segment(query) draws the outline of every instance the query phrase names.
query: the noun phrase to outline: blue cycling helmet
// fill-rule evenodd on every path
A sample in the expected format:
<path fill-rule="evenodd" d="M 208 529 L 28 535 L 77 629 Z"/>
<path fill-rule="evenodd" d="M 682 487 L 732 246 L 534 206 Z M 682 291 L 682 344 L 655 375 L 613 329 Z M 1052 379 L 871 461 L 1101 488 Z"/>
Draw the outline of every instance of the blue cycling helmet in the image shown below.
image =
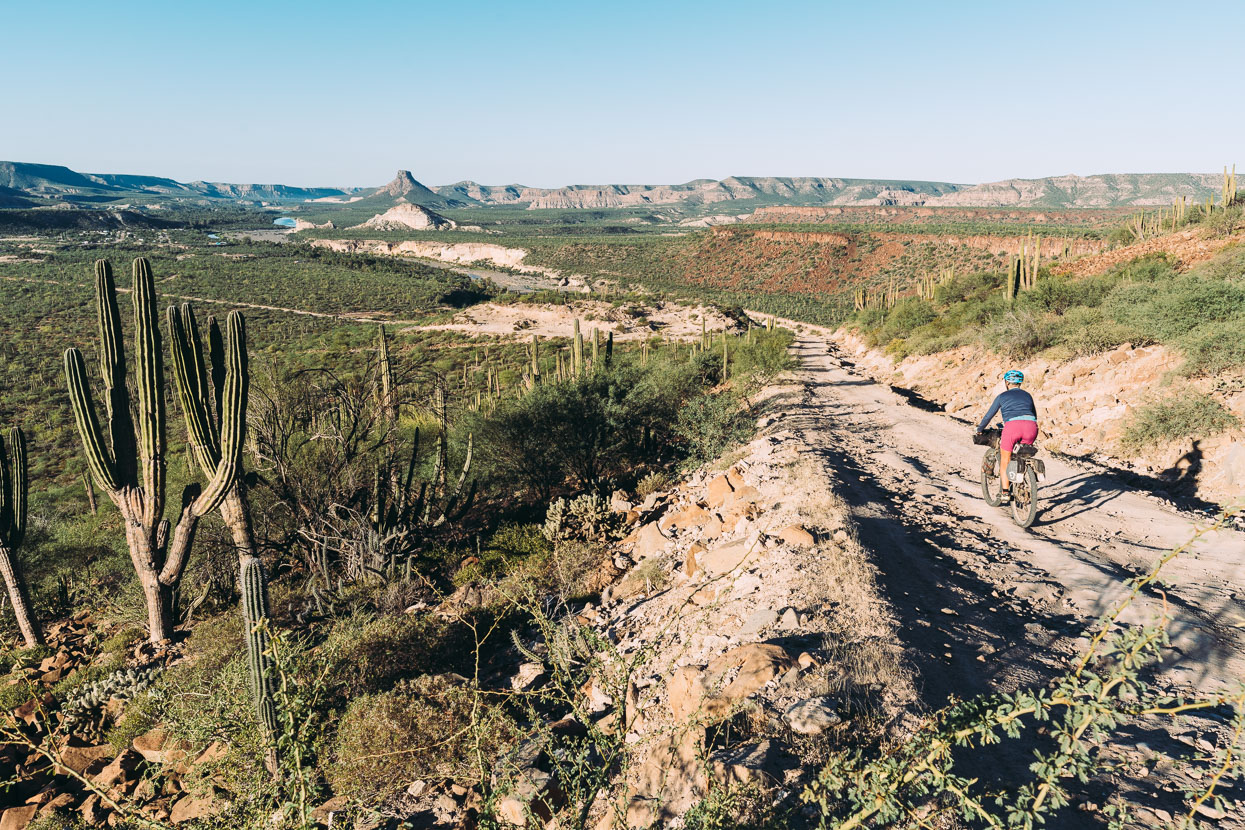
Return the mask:
<path fill-rule="evenodd" d="M 1004 382 L 1009 383 L 1022 384 L 1024 380 L 1024 376 L 1022 372 L 1017 370 L 1008 370 L 1003 376 Z"/>

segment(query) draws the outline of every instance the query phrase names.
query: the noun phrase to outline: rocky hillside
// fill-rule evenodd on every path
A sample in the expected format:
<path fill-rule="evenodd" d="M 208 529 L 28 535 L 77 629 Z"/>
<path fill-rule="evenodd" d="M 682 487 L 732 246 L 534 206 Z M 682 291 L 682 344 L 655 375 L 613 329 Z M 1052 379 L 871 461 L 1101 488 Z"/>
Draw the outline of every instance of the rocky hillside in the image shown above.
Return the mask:
<path fill-rule="evenodd" d="M 378 214 L 361 224 L 353 227 L 362 229 L 389 230 L 448 230 L 457 227 L 456 223 L 420 205 L 404 202 L 382 213 Z"/>
<path fill-rule="evenodd" d="M 721 180 L 701 179 L 679 184 L 606 184 L 537 188 L 517 184 L 490 186 L 467 180 L 429 189 L 403 169 L 386 185 L 374 189 L 351 187 L 296 187 L 278 184 L 240 184 L 200 181 L 183 183 L 169 178 L 123 174 L 82 174 L 63 166 L 0 161 L 0 185 L 32 195 L 71 200 L 100 200 L 148 197 L 283 203 L 361 198 L 388 202 L 402 197 L 412 203 L 434 208 L 455 207 L 514 206 L 530 209 L 593 210 L 665 205 L 694 208 L 732 202 L 731 213 L 773 205 L 799 206 L 1095 208 L 1168 204 L 1183 195 L 1197 202 L 1219 194 L 1221 174 L 1108 174 L 1083 177 L 1068 175 L 1034 179 L 1013 179 L 984 184 L 826 177 L 728 177 Z"/>

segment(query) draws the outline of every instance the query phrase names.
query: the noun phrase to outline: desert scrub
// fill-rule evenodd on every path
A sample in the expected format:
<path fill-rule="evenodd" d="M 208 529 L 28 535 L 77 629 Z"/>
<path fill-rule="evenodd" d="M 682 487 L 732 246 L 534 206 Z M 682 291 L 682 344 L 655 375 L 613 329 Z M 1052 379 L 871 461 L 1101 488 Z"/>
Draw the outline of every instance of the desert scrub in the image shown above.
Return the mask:
<path fill-rule="evenodd" d="M 721 392 L 701 394 L 694 398 L 679 410 L 674 432 L 685 442 L 688 459 L 694 464 L 699 464 L 715 458 L 732 446 L 747 439 L 749 432 L 748 412 L 737 394 L 729 390 Z"/>
<path fill-rule="evenodd" d="M 528 568 L 539 567 L 552 552 L 552 546 L 543 534 L 541 525 L 531 524 L 505 523 L 495 532 L 470 561 L 454 573 L 453 583 L 458 587 L 477 581 L 499 577 L 516 567 Z"/>
<path fill-rule="evenodd" d="M 1012 358 L 1024 358 L 1029 357 L 1058 343 L 1058 326 L 1054 319 L 1044 314 L 1024 310 L 1007 313 L 996 320 L 984 333 L 985 344 L 993 350 Z"/>
<path fill-rule="evenodd" d="M 383 692 L 358 697 L 350 702 L 338 726 L 327 777 L 335 793 L 372 806 L 394 796 L 416 779 L 449 780 L 469 786 L 487 781 L 488 766 L 501 755 L 517 734 L 513 723 L 500 706 L 490 703 L 462 679 L 444 676 L 424 676 Z"/>
<path fill-rule="evenodd" d="M 1157 445 L 1183 438 L 1206 438 L 1238 425 L 1238 419 L 1216 399 L 1210 395 L 1189 390 L 1181 394 L 1141 406 L 1131 414 L 1120 441 L 1121 447 L 1127 451 L 1138 452 Z"/>
<path fill-rule="evenodd" d="M 380 617 L 360 613 L 336 621 L 322 648 L 331 664 L 327 675 L 336 694 L 343 700 L 387 688 L 400 679 L 423 673 L 466 669 L 471 657 L 468 633 L 466 628 L 430 615 L 391 615 Z"/>
<path fill-rule="evenodd" d="M 635 495 L 642 500 L 651 494 L 660 492 L 668 488 L 672 482 L 669 475 L 662 471 L 653 471 L 644 475 L 637 483 L 635 487 Z"/>

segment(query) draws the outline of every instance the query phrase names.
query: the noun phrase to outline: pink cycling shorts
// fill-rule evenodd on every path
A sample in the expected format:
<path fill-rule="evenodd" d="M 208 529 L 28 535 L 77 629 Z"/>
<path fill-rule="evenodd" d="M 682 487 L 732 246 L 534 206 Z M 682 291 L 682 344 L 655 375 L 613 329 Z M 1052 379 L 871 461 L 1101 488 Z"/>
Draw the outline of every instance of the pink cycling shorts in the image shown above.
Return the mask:
<path fill-rule="evenodd" d="M 1005 421 L 1000 441 L 1000 449 L 1005 452 L 1012 452 L 1017 443 L 1034 444 L 1038 434 L 1038 426 L 1036 421 L 1020 420 Z"/>

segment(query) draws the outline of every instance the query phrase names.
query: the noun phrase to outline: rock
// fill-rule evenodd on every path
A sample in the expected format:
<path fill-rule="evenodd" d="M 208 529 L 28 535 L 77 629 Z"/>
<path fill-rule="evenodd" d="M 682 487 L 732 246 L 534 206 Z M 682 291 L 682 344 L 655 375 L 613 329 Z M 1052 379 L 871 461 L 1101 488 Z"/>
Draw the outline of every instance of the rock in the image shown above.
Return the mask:
<path fill-rule="evenodd" d="M 311 813 L 311 819 L 315 822 L 322 824 L 329 825 L 332 821 L 335 813 L 345 810 L 349 802 L 347 798 L 343 796 L 336 796 L 314 808 Z"/>
<path fill-rule="evenodd" d="M 637 781 L 628 798 L 625 822 L 627 828 L 649 827 L 666 822 L 675 816 L 683 814 L 708 791 L 708 777 L 701 760 L 703 754 L 704 730 L 700 728 L 687 728 L 656 743 L 638 771 Z"/>
<path fill-rule="evenodd" d="M 142 756 L 131 750 L 125 749 L 110 763 L 92 777 L 92 782 L 106 791 L 130 779 L 131 775 L 142 760 Z"/>
<path fill-rule="evenodd" d="M 734 490 L 726 475 L 719 475 L 711 480 L 706 489 L 705 501 L 709 508 L 720 508 L 731 496 Z"/>
<path fill-rule="evenodd" d="M 725 543 L 710 550 L 698 557 L 699 565 L 711 576 L 721 576 L 736 570 L 746 562 L 756 557 L 762 549 L 760 545 L 755 543 L 750 545 L 746 538 Z"/>
<path fill-rule="evenodd" d="M 788 607 L 782 613 L 778 621 L 778 629 L 784 631 L 793 631 L 800 629 L 800 623 L 798 614 L 794 608 Z"/>
<path fill-rule="evenodd" d="M 763 582 L 762 578 L 758 575 L 751 572 L 747 572 L 735 579 L 732 588 L 731 592 L 734 597 L 741 597 L 746 596 L 756 591 L 762 586 Z"/>
<path fill-rule="evenodd" d="M 753 612 L 745 621 L 737 633 L 740 638 L 751 638 L 778 621 L 778 615 L 773 609 L 761 608 Z"/>
<path fill-rule="evenodd" d="M 794 524 L 783 528 L 776 533 L 777 537 L 783 541 L 793 546 L 801 548 L 809 548 L 815 546 L 815 538 L 808 530 L 799 525 Z"/>
<path fill-rule="evenodd" d="M 88 769 L 112 755 L 113 751 L 109 744 L 102 744 L 98 745 L 71 745 L 61 748 L 61 763 L 74 772 L 80 774 L 85 774 Z"/>
<path fill-rule="evenodd" d="M 801 701 L 789 707 L 783 715 L 783 719 L 792 730 L 802 735 L 816 735 L 828 728 L 841 722 L 841 718 L 835 710 L 833 698 L 819 697 Z"/>
<path fill-rule="evenodd" d="M 219 814 L 229 807 L 228 803 L 218 798 L 214 795 L 196 796 L 187 795 L 180 799 L 173 805 L 170 815 L 170 821 L 175 824 L 183 823 L 192 820 L 209 818 Z"/>
<path fill-rule="evenodd" d="M 105 819 L 111 811 L 108 807 L 104 806 L 98 794 L 92 793 L 78 808 L 84 822 L 89 826 L 94 827 L 102 825 Z"/>
<path fill-rule="evenodd" d="M 707 511 L 697 505 L 690 505 L 678 513 L 670 514 L 663 518 L 662 523 L 665 527 L 671 527 L 683 530 L 688 530 L 701 527 L 709 521 L 710 515 Z"/>
<path fill-rule="evenodd" d="M 610 506 L 611 511 L 618 513 L 629 513 L 636 505 L 627 499 L 624 492 L 620 490 L 615 492 L 611 495 Z"/>
<path fill-rule="evenodd" d="M 521 664 L 516 675 L 511 678 L 512 689 L 517 692 L 524 692 L 533 688 L 545 673 L 544 665 L 536 662 L 526 662 Z"/>
<path fill-rule="evenodd" d="M 690 596 L 690 601 L 696 606 L 701 607 L 711 604 L 717 600 L 717 590 L 711 587 L 707 586 L 699 589 Z"/>
<path fill-rule="evenodd" d="M 669 541 L 661 532 L 657 524 L 651 522 L 639 528 L 632 553 L 633 558 L 638 561 L 662 553 Z"/>
<path fill-rule="evenodd" d="M 726 507 L 754 504 L 762 499 L 762 494 L 754 487 L 746 485 L 735 490 L 725 504 Z"/>
<path fill-rule="evenodd" d="M 684 566 L 684 572 L 689 577 L 693 577 L 701 571 L 697 557 L 707 551 L 704 545 L 698 542 L 694 542 L 688 549 L 685 555 Z"/>
<path fill-rule="evenodd" d="M 833 537 L 834 541 L 841 546 L 845 545 L 849 542 L 850 538 L 846 531 L 841 529 L 834 532 Z"/>
<path fill-rule="evenodd" d="M 712 516 L 701 529 L 700 537 L 706 541 L 715 539 L 722 535 L 724 528 L 724 524 L 721 518 L 717 516 Z"/>
<path fill-rule="evenodd" d="M 778 753 L 773 741 L 765 740 L 757 744 L 740 746 L 714 753 L 710 758 L 715 783 L 724 786 L 758 784 L 762 786 L 769 786 L 782 781 L 782 774 L 775 760 Z"/>
<path fill-rule="evenodd" d="M 711 722 L 729 714 L 734 705 L 750 696 L 771 680 L 797 664 L 781 647 L 770 644 L 750 644 L 733 649 L 710 663 L 704 672 L 688 665 L 674 672 L 667 685 L 668 703 L 676 719 L 680 721 L 694 717 L 698 721 Z M 725 688 L 717 689 L 735 668 L 738 672 Z"/>
<path fill-rule="evenodd" d="M 427 788 L 427 782 L 421 779 L 412 782 L 406 789 L 406 795 L 413 797 L 418 797 L 422 795 Z"/>
<path fill-rule="evenodd" d="M 0 818 L 0 830 L 23 830 L 34 818 L 39 809 L 35 804 L 21 807 L 13 807 L 5 810 Z"/>
<path fill-rule="evenodd" d="M 67 809 L 74 803 L 75 799 L 73 793 L 60 793 L 41 806 L 39 809 L 39 815 L 46 815 Z"/>
<path fill-rule="evenodd" d="M 160 728 L 156 728 L 135 738 L 132 742 L 132 749 L 148 762 L 162 764 L 183 762 L 187 759 L 190 745 L 184 742 L 169 741 L 166 731 Z"/>

